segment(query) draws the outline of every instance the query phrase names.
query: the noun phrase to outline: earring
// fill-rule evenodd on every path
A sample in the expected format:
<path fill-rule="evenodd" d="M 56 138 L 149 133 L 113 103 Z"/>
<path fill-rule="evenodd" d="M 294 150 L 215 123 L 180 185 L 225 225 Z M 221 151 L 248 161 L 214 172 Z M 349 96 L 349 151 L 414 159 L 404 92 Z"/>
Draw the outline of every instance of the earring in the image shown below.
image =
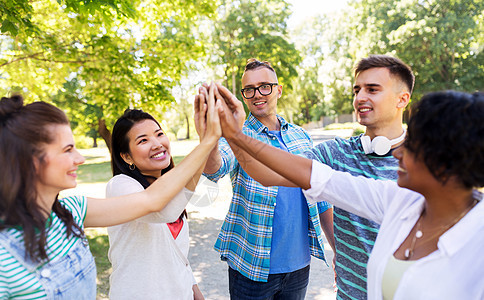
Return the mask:
<path fill-rule="evenodd" d="M 129 170 L 134 171 L 136 167 L 134 163 L 129 165 Z"/>

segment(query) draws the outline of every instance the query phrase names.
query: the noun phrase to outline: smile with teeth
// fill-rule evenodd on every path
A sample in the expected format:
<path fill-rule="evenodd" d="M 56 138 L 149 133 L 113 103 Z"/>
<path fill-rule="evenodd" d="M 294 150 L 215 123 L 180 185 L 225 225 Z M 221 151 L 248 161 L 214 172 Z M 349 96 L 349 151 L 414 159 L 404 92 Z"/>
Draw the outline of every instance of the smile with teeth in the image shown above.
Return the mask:
<path fill-rule="evenodd" d="M 373 109 L 369 108 L 360 108 L 359 111 L 360 112 L 364 113 L 365 112 L 371 111 Z"/>
<path fill-rule="evenodd" d="M 403 173 L 407 173 L 407 171 L 401 167 L 398 167 L 398 171 L 402 172 Z"/>
<path fill-rule="evenodd" d="M 258 102 L 253 102 L 254 107 L 255 106 L 258 106 L 266 103 L 266 101 L 256 101 Z"/>
<path fill-rule="evenodd" d="M 165 155 L 166 151 L 162 151 L 164 152 L 161 152 L 152 156 L 152 158 L 161 158 Z"/>

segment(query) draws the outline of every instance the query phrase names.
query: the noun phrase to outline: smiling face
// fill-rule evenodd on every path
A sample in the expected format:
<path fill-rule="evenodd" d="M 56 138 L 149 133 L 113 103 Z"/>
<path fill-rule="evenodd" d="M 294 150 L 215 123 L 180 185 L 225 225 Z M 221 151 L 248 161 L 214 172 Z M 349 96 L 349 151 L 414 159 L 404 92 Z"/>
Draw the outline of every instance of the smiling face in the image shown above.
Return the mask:
<path fill-rule="evenodd" d="M 265 96 L 261 95 L 259 91 L 255 91 L 255 95 L 253 98 L 247 99 L 243 97 L 245 103 L 252 114 L 264 124 L 263 120 L 269 118 L 275 118 L 277 111 L 277 100 L 282 94 L 282 86 L 278 85 L 272 87 L 272 94 Z M 275 73 L 267 68 L 261 67 L 251 70 L 247 70 L 242 77 L 242 88 L 258 87 L 265 84 L 273 83 L 277 83 L 277 77 Z"/>
<path fill-rule="evenodd" d="M 406 90 L 404 84 L 389 72 L 388 68 L 373 68 L 360 72 L 356 78 L 353 90 L 354 94 L 354 99 L 353 104 L 359 123 L 367 127 L 370 131 L 388 127 L 394 127 L 401 128 L 403 110 L 408 103 L 410 95 Z"/>
<path fill-rule="evenodd" d="M 404 145 L 393 150 L 393 156 L 399 160 L 399 168 L 397 172 L 398 176 L 397 184 L 401 187 L 406 188 L 417 192 L 423 194 L 429 189 L 435 189 L 440 183 L 430 171 L 422 159 L 418 157 Z"/>
<path fill-rule="evenodd" d="M 85 162 L 84 157 L 79 153 L 75 147 L 72 132 L 69 124 L 63 125 L 53 125 L 46 127 L 54 137 L 54 141 L 50 144 L 46 144 L 42 147 L 43 157 L 42 161 L 36 159 L 36 168 L 38 172 L 37 191 L 40 196 L 45 199 L 54 199 L 59 192 L 65 189 L 76 187 L 77 170 L 79 165 Z"/>
<path fill-rule="evenodd" d="M 130 130 L 127 135 L 129 142 L 130 153 L 121 154 L 124 161 L 130 165 L 134 163 L 138 169 L 142 174 L 147 176 L 158 177 L 161 175 L 161 171 L 170 165 L 170 144 L 169 140 L 157 123 L 149 119 L 145 119 L 135 124 Z"/>

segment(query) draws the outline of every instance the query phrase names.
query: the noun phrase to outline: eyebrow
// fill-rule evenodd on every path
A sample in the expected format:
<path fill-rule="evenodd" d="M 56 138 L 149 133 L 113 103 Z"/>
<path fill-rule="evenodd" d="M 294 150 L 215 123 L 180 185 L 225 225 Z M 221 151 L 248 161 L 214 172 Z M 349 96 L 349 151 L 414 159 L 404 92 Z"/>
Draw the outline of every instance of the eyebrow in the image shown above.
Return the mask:
<path fill-rule="evenodd" d="M 245 86 L 244 88 L 251 88 L 256 87 L 267 84 L 272 83 L 267 81 L 266 81 L 264 82 L 260 82 L 256 84 L 250 84 Z"/>
<path fill-rule="evenodd" d="M 364 84 L 361 86 L 367 87 L 381 87 L 381 84 L 374 83 L 370 83 L 368 84 Z M 353 89 L 361 88 L 362 87 L 359 85 L 355 85 L 354 84 Z"/>
<path fill-rule="evenodd" d="M 74 146 L 74 144 L 69 144 L 65 146 L 64 146 L 63 150 L 65 150 L 69 148 L 73 148 Z"/>
<path fill-rule="evenodd" d="M 148 135 L 146 134 L 142 134 L 138 136 L 135 138 L 135 141 L 143 137 L 145 137 Z M 163 131 L 161 128 L 158 128 L 158 129 L 153 132 L 156 133 L 160 131 L 164 132 Z"/>

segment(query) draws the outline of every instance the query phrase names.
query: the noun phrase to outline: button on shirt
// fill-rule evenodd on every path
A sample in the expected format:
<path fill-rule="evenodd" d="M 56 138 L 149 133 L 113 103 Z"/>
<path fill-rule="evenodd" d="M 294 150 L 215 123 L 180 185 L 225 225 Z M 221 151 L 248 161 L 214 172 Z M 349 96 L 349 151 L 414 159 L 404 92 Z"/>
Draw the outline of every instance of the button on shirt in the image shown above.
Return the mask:
<path fill-rule="evenodd" d="M 278 187 L 265 187 L 254 180 L 245 172 L 237 161 L 231 149 L 225 139 L 221 138 L 219 146 L 222 162 L 220 169 L 215 174 L 203 174 L 215 182 L 230 172 L 233 190 L 233 197 L 226 217 L 215 245 L 215 249 L 220 253 L 222 259 L 228 261 L 229 266 L 236 270 L 251 280 L 266 282 L 269 274 L 273 219 Z M 310 251 L 313 256 L 325 260 L 324 256 L 322 232 L 318 215 L 331 207 L 327 202 L 317 204 L 308 204 L 309 216 L 308 234 Z M 306 131 L 299 127 L 286 122 L 282 117 L 277 116 L 281 126 L 281 135 L 289 153 L 300 154 L 312 147 L 312 140 Z M 270 133 L 268 129 L 250 113 L 244 124 L 243 132 L 247 135 L 258 140 L 277 147 L 279 143 L 277 137 Z"/>

